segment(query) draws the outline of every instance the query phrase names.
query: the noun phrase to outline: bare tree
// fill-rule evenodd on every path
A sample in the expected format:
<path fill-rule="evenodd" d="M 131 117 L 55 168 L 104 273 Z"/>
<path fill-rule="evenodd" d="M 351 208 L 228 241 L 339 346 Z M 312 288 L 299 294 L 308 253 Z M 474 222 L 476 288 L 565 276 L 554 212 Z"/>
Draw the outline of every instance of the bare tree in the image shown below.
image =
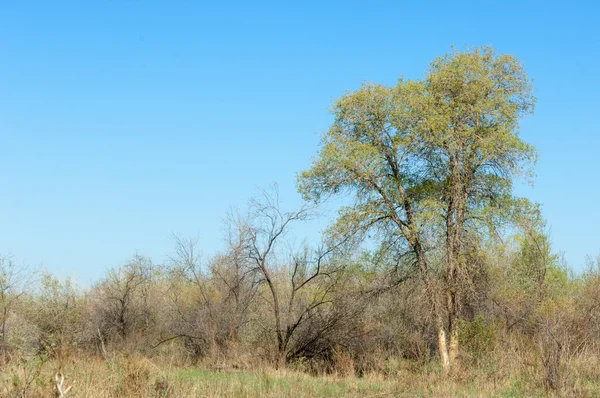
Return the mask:
<path fill-rule="evenodd" d="M 310 348 L 309 346 L 325 336 L 324 331 L 309 330 L 317 334 L 299 336 L 304 327 L 323 315 L 320 311 L 333 303 L 332 297 L 338 284 L 338 276 L 344 267 L 328 260 L 335 248 L 331 247 L 311 250 L 306 247 L 298 252 L 292 251 L 286 243 L 285 237 L 292 224 L 310 219 L 315 215 L 315 208 L 305 204 L 298 211 L 288 212 L 281 211 L 277 186 L 270 191 L 263 191 L 260 198 L 251 200 L 248 214 L 244 217 L 230 217 L 235 229 L 235 237 L 244 258 L 243 265 L 247 268 L 246 273 L 255 273 L 260 277 L 255 280 L 257 284 L 266 288 L 259 290 L 260 297 L 266 301 L 272 312 L 272 326 L 267 328 L 274 336 L 276 343 L 276 365 L 281 366 L 294 357 L 300 356 Z M 326 330 L 331 328 L 331 324 L 322 322 Z"/>
<path fill-rule="evenodd" d="M 173 307 L 169 317 L 170 325 L 167 329 L 167 337 L 160 340 L 155 347 L 172 340 L 181 338 L 195 356 L 203 356 L 210 352 L 226 353 L 231 345 L 237 341 L 240 328 L 247 323 L 248 309 L 256 292 L 256 286 L 253 280 L 254 275 L 243 267 L 239 242 L 228 240 L 228 247 L 224 254 L 217 255 L 204 265 L 198 247 L 198 239 L 185 239 L 175 235 L 175 252 L 170 258 L 167 271 L 170 276 L 169 298 Z"/>
<path fill-rule="evenodd" d="M 6 363 L 9 349 L 7 323 L 12 312 L 15 306 L 18 302 L 25 292 L 25 287 L 32 282 L 35 273 L 29 272 L 28 266 L 19 266 L 9 259 L 0 256 L 0 350 L 2 357 L 2 361 Z"/>
<path fill-rule="evenodd" d="M 124 342 L 136 326 L 147 326 L 150 316 L 148 304 L 148 288 L 152 273 L 152 264 L 151 260 L 140 255 L 135 255 L 133 259 L 120 268 L 111 270 L 108 275 L 96 288 L 97 306 L 96 310 L 100 318 L 97 320 L 99 328 L 112 335 L 117 336 Z"/>

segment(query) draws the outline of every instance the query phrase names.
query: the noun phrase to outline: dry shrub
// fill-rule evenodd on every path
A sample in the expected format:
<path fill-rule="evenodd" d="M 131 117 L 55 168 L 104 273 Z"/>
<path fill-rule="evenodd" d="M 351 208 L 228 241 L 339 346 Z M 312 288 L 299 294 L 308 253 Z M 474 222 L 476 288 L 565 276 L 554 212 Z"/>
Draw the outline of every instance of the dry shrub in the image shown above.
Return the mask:
<path fill-rule="evenodd" d="M 173 394 L 173 388 L 169 382 L 166 379 L 162 378 L 157 378 L 153 384 L 153 388 L 158 398 L 167 398 L 172 396 Z"/>
<path fill-rule="evenodd" d="M 1 396 L 9 398 L 15 397 L 24 397 L 41 396 L 51 388 L 51 384 L 42 376 L 42 372 L 46 364 L 46 356 L 38 356 L 33 358 L 21 358 L 9 367 L 5 367 L 0 374 L 0 381 L 2 388 L 0 390 Z"/>
<path fill-rule="evenodd" d="M 334 373 L 339 376 L 346 377 L 353 377 L 355 374 L 355 364 L 353 356 L 348 352 L 344 351 L 340 346 L 336 346 L 332 353 L 332 368 Z"/>
<path fill-rule="evenodd" d="M 151 383 L 151 371 L 154 366 L 148 359 L 141 357 L 126 357 L 121 360 L 119 365 L 122 369 L 122 375 L 116 387 L 115 395 L 119 397 L 142 397 L 147 396 L 147 391 Z"/>
<path fill-rule="evenodd" d="M 380 348 L 376 348 L 370 351 L 365 350 L 354 357 L 355 367 L 357 375 L 362 376 L 369 374 L 376 374 L 387 375 L 387 365 L 388 365 L 385 353 Z"/>
<path fill-rule="evenodd" d="M 489 357 L 494 350 L 496 344 L 497 332 L 493 323 L 488 322 L 480 315 L 475 317 L 472 321 L 461 321 L 459 328 L 459 339 L 462 350 L 461 354 L 463 361 L 477 364 Z"/>

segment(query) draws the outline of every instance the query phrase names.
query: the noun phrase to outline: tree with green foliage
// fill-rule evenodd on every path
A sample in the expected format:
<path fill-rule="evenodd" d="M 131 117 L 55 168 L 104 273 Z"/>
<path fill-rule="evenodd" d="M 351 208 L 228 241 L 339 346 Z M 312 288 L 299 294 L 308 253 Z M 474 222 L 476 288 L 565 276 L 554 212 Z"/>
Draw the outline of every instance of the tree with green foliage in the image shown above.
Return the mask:
<path fill-rule="evenodd" d="M 458 352 L 458 322 L 460 315 L 462 291 L 469 283 L 468 253 L 482 236 L 489 236 L 531 207 L 527 200 L 513 197 L 512 186 L 515 177 L 528 177 L 536 157 L 535 149 L 518 137 L 520 117 L 532 112 L 535 104 L 531 83 L 519 61 L 514 56 L 498 54 L 488 47 L 464 52 L 454 51 L 433 61 L 423 80 L 401 80 L 393 87 L 366 83 L 359 90 L 344 95 L 333 107 L 334 123 L 322 138 L 322 146 L 310 169 L 299 174 L 299 189 L 305 198 L 317 202 L 335 194 L 352 193 L 355 199 L 352 205 L 344 207 L 329 231 L 332 238 L 353 235 L 359 242 L 371 232 L 376 232 L 385 246 L 396 251 L 398 258 L 411 259 L 405 263 L 415 266 L 426 287 L 438 334 L 438 349 L 443 366 L 447 371 Z"/>

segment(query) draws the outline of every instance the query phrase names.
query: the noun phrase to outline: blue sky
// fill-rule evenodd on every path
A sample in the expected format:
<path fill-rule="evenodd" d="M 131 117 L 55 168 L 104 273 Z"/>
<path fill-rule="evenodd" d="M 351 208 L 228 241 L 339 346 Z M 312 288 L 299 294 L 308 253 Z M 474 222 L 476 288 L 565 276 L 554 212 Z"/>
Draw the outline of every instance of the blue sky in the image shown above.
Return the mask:
<path fill-rule="evenodd" d="M 600 251 L 599 171 L 600 127 L 596 120 L 600 110 L 600 29 L 597 22 L 600 7 L 592 2 L 421 2 L 287 2 L 115 1 L 63 2 L 3 1 L 0 10 L 0 252 L 21 262 L 87 281 L 98 279 L 108 267 L 119 265 L 137 251 L 161 263 L 172 248 L 171 233 L 198 237 L 207 256 L 220 248 L 223 220 L 231 206 L 242 206 L 259 188 L 278 181 L 283 201 L 292 208 L 301 202 L 295 188 L 295 174 L 308 166 L 318 147 L 318 133 L 326 130 L 332 119 L 328 111 L 333 99 L 367 80 L 392 85 L 401 74 L 408 78 L 421 78 L 431 60 L 456 47 L 491 45 L 522 60 L 535 83 L 538 102 L 536 113 L 523 122 L 521 136 L 537 147 L 540 155 L 535 188 L 519 187 L 518 192 L 542 203 L 556 249 L 562 251 L 573 268 L 582 269 L 585 255 Z"/>

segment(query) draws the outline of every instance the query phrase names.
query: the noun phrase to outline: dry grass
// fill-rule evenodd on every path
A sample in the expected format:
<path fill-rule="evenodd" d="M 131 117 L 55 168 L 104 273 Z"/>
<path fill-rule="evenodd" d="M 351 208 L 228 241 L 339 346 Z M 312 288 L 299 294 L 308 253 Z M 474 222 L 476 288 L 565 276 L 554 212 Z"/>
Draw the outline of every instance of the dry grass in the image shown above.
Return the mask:
<path fill-rule="evenodd" d="M 599 396 L 600 384 L 597 373 L 598 363 L 584 362 L 575 366 L 576 376 L 568 387 L 561 391 L 545 391 L 536 377 L 537 370 L 531 369 L 498 376 L 495 369 L 484 366 L 478 371 L 457 370 L 449 377 L 443 375 L 435 364 L 416 369 L 414 364 L 404 361 L 388 361 L 386 371 L 357 377 L 349 371 L 348 364 L 344 363 L 339 374 L 316 376 L 290 370 L 278 371 L 272 369 L 220 370 L 197 367 L 184 367 L 154 362 L 146 358 L 121 356 L 109 361 L 97 358 L 71 360 L 60 364 L 54 361 L 24 361 L 6 368 L 0 375 L 0 397 L 53 397 L 52 379 L 59 369 L 66 375 L 65 385 L 73 386 L 67 397 L 162 397 L 166 398 L 209 397 L 435 397 L 470 397 Z"/>

